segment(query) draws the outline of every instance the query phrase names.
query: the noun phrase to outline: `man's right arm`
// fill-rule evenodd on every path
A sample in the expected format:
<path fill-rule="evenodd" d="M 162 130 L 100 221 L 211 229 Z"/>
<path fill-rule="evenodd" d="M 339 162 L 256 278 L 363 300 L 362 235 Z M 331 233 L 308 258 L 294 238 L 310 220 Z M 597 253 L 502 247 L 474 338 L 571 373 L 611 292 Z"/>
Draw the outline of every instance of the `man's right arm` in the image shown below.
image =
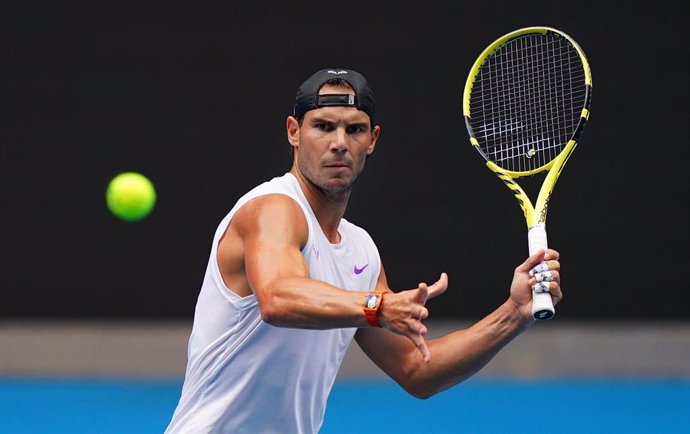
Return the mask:
<path fill-rule="evenodd" d="M 247 295 L 252 292 L 256 295 L 263 320 L 275 326 L 320 329 L 346 327 L 365 327 L 367 323 L 362 311 L 362 293 L 341 289 L 327 283 L 311 279 L 308 268 L 301 251 L 308 239 L 308 226 L 303 211 L 297 203 L 286 195 L 272 194 L 253 199 L 238 210 L 218 246 L 218 263 L 227 288 L 238 288 Z"/>
<path fill-rule="evenodd" d="M 228 288 L 246 288 L 245 296 L 254 293 L 257 297 L 263 321 L 278 327 L 322 329 L 355 327 L 369 328 L 362 306 L 364 293 L 336 287 L 326 282 L 311 279 L 307 265 L 301 252 L 308 239 L 308 226 L 303 212 L 295 201 L 284 195 L 267 195 L 252 200 L 238 210 L 218 247 L 218 260 L 223 278 Z M 381 326 L 410 339 L 424 356 L 428 359 L 428 350 L 423 336 L 426 330 L 422 322 L 426 317 L 425 303 L 427 294 L 420 296 L 418 288 L 394 293 L 389 289 L 386 280 L 382 279 L 376 289 L 388 292 L 384 297 L 383 305 L 386 312 L 381 318 Z M 434 295 L 444 290 L 448 280 L 443 277 L 441 283 L 433 286 Z"/>

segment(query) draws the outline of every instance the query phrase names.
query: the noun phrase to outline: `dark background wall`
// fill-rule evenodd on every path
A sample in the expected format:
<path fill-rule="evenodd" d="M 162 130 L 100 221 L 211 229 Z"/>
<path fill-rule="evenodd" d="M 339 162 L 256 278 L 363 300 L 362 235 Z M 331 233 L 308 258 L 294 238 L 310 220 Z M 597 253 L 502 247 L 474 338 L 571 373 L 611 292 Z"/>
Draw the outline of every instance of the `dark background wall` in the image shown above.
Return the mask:
<path fill-rule="evenodd" d="M 562 252 L 564 300 L 558 309 L 558 317 L 589 319 L 689 319 L 688 188 L 684 164 L 688 159 L 688 2 L 657 2 L 642 8 L 603 2 L 357 2 L 19 2 L 2 1 L 0 11 L 0 318 L 191 318 L 215 226 L 241 194 L 258 183 L 287 171 L 291 160 L 283 126 L 300 82 L 320 67 L 348 67 L 365 72 L 376 92 L 383 131 L 379 147 L 356 187 L 346 217 L 368 229 L 378 243 L 393 288 L 406 289 L 448 271 L 452 286 L 442 298 L 429 302 L 434 317 L 479 318 L 505 299 L 513 268 L 526 257 L 526 230 L 519 207 L 505 188 L 473 155 L 460 114 L 461 94 L 468 69 L 482 48 L 502 34 L 529 25 L 549 25 L 571 34 L 586 51 L 593 69 L 594 91 L 590 125 L 555 190 L 548 221 L 550 244 Z M 137 170 L 152 178 L 160 198 L 151 217 L 138 223 L 121 222 L 107 211 L 103 197 L 107 183 L 117 172 Z"/>

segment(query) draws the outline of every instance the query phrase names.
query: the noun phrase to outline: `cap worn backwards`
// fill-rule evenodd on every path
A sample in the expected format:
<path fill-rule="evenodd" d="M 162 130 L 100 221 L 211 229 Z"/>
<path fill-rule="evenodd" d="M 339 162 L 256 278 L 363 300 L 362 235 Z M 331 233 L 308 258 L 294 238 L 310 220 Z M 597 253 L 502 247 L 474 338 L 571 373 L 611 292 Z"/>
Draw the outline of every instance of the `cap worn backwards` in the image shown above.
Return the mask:
<path fill-rule="evenodd" d="M 372 124 L 374 124 L 375 112 L 375 101 L 374 94 L 363 75 L 353 70 L 337 68 L 326 68 L 317 72 L 304 81 L 297 91 L 296 102 L 294 108 L 294 116 L 300 118 L 308 111 L 322 107 L 331 106 L 339 106 L 354 107 L 368 114 Z M 348 83 L 354 89 L 355 95 L 343 94 L 325 94 L 319 95 L 320 88 L 331 79 L 340 79 Z"/>

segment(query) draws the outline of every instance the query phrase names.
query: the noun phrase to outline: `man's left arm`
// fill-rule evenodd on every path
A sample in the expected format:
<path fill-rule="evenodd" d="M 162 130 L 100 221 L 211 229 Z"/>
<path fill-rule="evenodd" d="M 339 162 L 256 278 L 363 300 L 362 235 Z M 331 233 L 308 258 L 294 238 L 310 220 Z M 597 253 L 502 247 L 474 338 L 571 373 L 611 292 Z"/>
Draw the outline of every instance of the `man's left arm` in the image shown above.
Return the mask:
<path fill-rule="evenodd" d="M 508 300 L 490 314 L 469 328 L 455 331 L 427 342 L 430 358 L 427 363 L 420 355 L 419 350 L 408 338 L 391 333 L 384 329 L 370 328 L 359 329 L 356 335 L 357 342 L 370 359 L 414 397 L 427 398 L 467 379 L 482 368 L 506 345 L 534 322 L 531 312 L 532 287 L 536 282 L 535 277 L 529 275 L 529 271 L 542 262 L 548 265 L 552 279 L 549 283 L 549 288 L 555 304 L 561 299 L 558 253 L 552 249 L 533 255 L 516 268 Z M 383 301 L 385 309 L 385 295 Z"/>

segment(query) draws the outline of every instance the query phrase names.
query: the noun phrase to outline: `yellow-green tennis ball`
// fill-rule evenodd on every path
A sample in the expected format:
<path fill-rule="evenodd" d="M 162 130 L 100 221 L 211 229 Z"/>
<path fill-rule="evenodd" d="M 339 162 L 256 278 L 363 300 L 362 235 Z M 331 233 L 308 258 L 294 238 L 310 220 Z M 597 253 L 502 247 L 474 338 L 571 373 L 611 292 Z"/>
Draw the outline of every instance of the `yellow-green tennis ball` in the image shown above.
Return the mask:
<path fill-rule="evenodd" d="M 149 215 L 153 209 L 156 201 L 156 192 L 154 186 L 148 178 L 141 174 L 134 172 L 126 172 L 118 175 L 111 180 L 107 188 L 106 195 L 107 206 L 113 214 L 122 219 L 128 221 L 134 221 L 142 219 Z"/>

